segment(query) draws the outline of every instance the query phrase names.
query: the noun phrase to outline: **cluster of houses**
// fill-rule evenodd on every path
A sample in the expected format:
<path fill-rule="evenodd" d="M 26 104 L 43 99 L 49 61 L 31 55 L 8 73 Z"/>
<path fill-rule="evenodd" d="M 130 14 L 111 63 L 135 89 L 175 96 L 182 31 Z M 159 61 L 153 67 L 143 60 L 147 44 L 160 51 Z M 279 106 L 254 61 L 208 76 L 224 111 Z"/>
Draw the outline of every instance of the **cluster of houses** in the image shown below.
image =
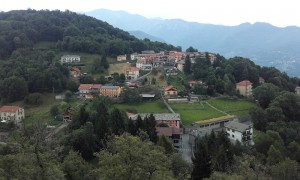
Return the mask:
<path fill-rule="evenodd" d="M 3 106 L 1 107 L 0 108 L 0 116 L 1 122 L 5 123 L 8 122 L 13 122 L 17 124 L 21 122 L 25 117 L 25 112 L 23 108 L 16 106 Z"/>
<path fill-rule="evenodd" d="M 248 121 L 246 122 L 240 122 L 238 118 L 235 116 L 228 115 L 222 117 L 201 121 L 194 123 L 192 127 L 189 130 L 189 144 L 193 147 L 195 144 L 195 138 L 200 137 L 204 137 L 202 136 L 209 135 L 212 131 L 217 132 L 223 131 L 227 133 L 229 139 L 234 143 L 238 141 L 244 145 L 253 145 L 253 127 L 252 123 Z"/>
<path fill-rule="evenodd" d="M 129 60 L 129 57 L 131 61 L 136 61 L 136 68 L 140 69 L 141 70 L 152 70 L 152 68 L 168 66 L 173 68 L 177 63 L 177 68 L 179 71 L 183 71 L 184 67 L 185 61 L 186 56 L 189 56 L 191 60 L 191 63 L 195 63 L 195 59 L 198 57 L 203 58 L 208 58 L 211 62 L 212 63 L 217 59 L 216 55 L 212 53 L 202 52 L 185 52 L 171 51 L 165 52 L 167 51 L 162 51 L 158 53 L 154 53 L 156 52 L 150 50 L 146 51 L 142 51 L 139 55 L 139 53 L 134 53 L 130 55 L 130 56 L 125 55 L 121 55 L 117 56 L 117 61 L 124 61 Z"/>
<path fill-rule="evenodd" d="M 78 88 L 80 95 L 86 99 L 92 99 L 94 94 L 97 94 L 114 98 L 119 97 L 121 93 L 122 89 L 120 86 L 109 86 L 98 84 L 80 84 L 80 86 Z"/>

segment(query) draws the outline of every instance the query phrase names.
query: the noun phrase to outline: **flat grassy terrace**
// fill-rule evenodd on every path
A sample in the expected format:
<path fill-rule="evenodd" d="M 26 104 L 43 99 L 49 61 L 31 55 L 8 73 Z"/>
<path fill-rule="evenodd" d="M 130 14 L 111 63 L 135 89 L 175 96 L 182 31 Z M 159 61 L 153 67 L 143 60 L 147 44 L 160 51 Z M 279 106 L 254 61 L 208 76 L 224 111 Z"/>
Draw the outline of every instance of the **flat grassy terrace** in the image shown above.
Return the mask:
<path fill-rule="evenodd" d="M 226 115 L 212 108 L 205 103 L 195 103 L 193 104 L 172 104 L 170 105 L 173 110 L 181 115 L 182 122 L 184 126 L 190 126 L 191 124 L 192 123 L 198 121 L 203 120 L 220 117 Z"/>
<path fill-rule="evenodd" d="M 251 107 L 255 106 L 255 103 L 249 101 L 243 100 L 239 100 L 221 99 L 211 99 L 207 101 L 216 108 L 225 112 L 229 114 L 234 115 L 243 116 L 248 115 L 248 112 Z"/>
<path fill-rule="evenodd" d="M 136 104 L 115 104 L 114 107 L 119 108 L 117 109 L 123 110 L 127 112 L 138 113 L 169 113 L 168 109 L 167 109 L 162 101 L 158 101 L 154 102 L 147 102 Z"/>

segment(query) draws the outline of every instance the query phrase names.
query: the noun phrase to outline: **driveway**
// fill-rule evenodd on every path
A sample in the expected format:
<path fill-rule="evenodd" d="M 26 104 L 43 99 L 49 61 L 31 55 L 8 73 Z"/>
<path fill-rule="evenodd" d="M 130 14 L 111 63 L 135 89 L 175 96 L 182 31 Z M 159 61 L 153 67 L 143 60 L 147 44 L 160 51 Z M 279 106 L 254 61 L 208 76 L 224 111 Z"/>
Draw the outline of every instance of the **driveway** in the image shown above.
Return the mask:
<path fill-rule="evenodd" d="M 192 163 L 191 157 L 192 157 L 191 149 L 189 143 L 188 144 L 189 136 L 188 134 L 183 134 L 182 137 L 182 147 L 178 149 L 182 154 L 184 160 L 186 160 L 188 162 Z"/>

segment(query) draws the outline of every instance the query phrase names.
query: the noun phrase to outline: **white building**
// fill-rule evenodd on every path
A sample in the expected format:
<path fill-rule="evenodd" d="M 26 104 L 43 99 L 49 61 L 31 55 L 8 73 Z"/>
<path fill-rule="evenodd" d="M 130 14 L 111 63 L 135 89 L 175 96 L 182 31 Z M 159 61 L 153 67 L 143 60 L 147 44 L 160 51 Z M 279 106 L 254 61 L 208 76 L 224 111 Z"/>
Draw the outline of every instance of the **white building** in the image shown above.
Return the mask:
<path fill-rule="evenodd" d="M 80 61 L 80 56 L 76 55 L 64 55 L 63 57 L 62 55 L 60 62 L 61 64 L 68 63 L 79 63 Z"/>
<path fill-rule="evenodd" d="M 21 122 L 25 117 L 25 112 L 23 108 L 16 106 L 2 106 L 0 109 L 0 116 L 1 122 L 15 121 L 17 123 Z"/>
<path fill-rule="evenodd" d="M 247 125 L 236 121 L 231 121 L 224 125 L 224 127 L 228 135 L 229 139 L 235 142 L 237 140 L 241 142 L 243 144 L 248 145 L 252 145 L 253 143 L 252 139 L 253 135 L 253 129 L 251 125 Z"/>

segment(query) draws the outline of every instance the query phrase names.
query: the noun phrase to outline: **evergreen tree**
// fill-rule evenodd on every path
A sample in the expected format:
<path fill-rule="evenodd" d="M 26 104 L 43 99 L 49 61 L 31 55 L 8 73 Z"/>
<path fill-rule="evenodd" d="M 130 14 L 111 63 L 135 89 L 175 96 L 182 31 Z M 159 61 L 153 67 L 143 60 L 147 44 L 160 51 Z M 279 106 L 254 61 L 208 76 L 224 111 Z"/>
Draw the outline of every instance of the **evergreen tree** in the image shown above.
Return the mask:
<path fill-rule="evenodd" d="M 131 119 L 129 119 L 128 122 L 127 129 L 127 133 L 128 131 L 131 135 L 136 136 L 137 134 L 137 130 L 136 123 Z"/>
<path fill-rule="evenodd" d="M 136 127 L 137 131 L 143 130 L 145 126 L 144 123 L 144 122 L 139 114 L 136 121 Z"/>
<path fill-rule="evenodd" d="M 191 179 L 194 180 L 200 180 L 204 178 L 208 178 L 211 175 L 212 171 L 211 157 L 208 151 L 208 149 L 207 145 L 202 139 L 198 138 L 196 140 L 196 144 L 194 152 L 194 158 L 192 158 L 193 166 L 193 170 L 191 175 Z"/>
<path fill-rule="evenodd" d="M 124 131 L 125 133 L 125 126 L 124 119 L 120 111 L 118 111 L 120 110 L 116 108 L 111 112 L 110 119 L 110 128 L 112 133 L 116 135 L 121 135 Z"/>
<path fill-rule="evenodd" d="M 144 121 L 145 125 L 145 129 L 147 133 L 148 134 L 151 141 L 155 143 L 157 142 L 158 138 L 156 128 L 156 123 L 155 118 L 153 114 L 149 114 L 151 115 L 149 117 L 145 117 Z"/>
<path fill-rule="evenodd" d="M 108 69 L 109 68 L 109 64 L 105 55 L 104 55 L 101 57 L 100 66 L 104 67 L 104 69 Z"/>
<path fill-rule="evenodd" d="M 184 69 L 183 70 L 185 74 L 190 74 L 191 72 L 191 61 L 188 55 L 187 55 L 185 59 Z"/>

